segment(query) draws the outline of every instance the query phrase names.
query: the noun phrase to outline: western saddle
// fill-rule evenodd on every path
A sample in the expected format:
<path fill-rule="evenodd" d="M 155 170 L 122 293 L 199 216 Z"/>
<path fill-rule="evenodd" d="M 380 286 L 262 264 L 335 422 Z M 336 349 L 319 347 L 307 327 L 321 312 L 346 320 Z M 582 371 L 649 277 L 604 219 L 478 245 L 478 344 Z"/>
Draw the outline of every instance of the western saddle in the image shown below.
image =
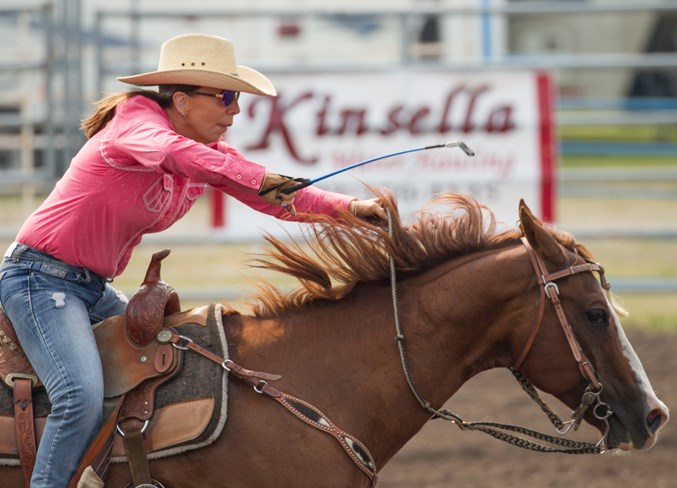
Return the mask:
<path fill-rule="evenodd" d="M 167 340 L 161 341 L 155 337 L 164 329 L 164 318 L 181 312 L 179 297 L 175 289 L 160 279 L 161 262 L 171 251 L 164 250 L 153 255 L 142 285 L 130 300 L 125 315 L 110 318 L 95 327 L 95 334 L 103 365 L 105 398 L 112 399 L 112 412 L 85 454 L 70 484 L 71 488 L 78 487 L 83 472 L 92 470 L 102 478 L 110 460 L 111 449 L 116 429 L 123 437 L 127 456 L 135 485 L 152 482 L 144 445 L 143 434 L 153 413 L 154 398 L 157 387 L 175 375 L 180 369 L 182 351 L 174 347 Z M 0 307 L 0 378 L 13 390 L 15 419 L 14 426 L 18 455 L 26 484 L 29 487 L 37 449 L 32 391 L 43 386 L 22 350 L 11 322 Z M 3 431 L 0 426 L 0 435 L 8 438 L 12 433 Z"/>

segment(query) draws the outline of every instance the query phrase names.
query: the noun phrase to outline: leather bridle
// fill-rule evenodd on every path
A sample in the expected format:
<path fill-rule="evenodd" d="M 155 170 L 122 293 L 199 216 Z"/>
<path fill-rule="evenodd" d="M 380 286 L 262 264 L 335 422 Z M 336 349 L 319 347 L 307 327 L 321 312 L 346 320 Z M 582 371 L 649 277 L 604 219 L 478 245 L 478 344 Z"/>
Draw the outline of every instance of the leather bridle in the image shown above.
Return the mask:
<path fill-rule="evenodd" d="M 396 281 L 396 270 L 394 259 L 390 258 L 391 289 L 397 342 L 404 374 L 411 391 L 419 404 L 435 417 L 450 421 L 463 430 L 477 430 L 522 448 L 544 452 L 560 452 L 572 454 L 601 453 L 606 452 L 606 442 L 610 428 L 608 419 L 613 413 L 609 406 L 600 399 L 603 387 L 594 368 L 582 350 L 567 319 L 559 297 L 559 290 L 554 281 L 583 272 L 599 272 L 601 285 L 605 290 L 609 290 L 610 286 L 604 276 L 604 269 L 597 263 L 589 260 L 584 264 L 576 265 L 551 273 L 541 259 L 531 247 L 526 239 L 522 238 L 538 279 L 541 297 L 537 319 L 521 352 L 514 366 L 509 368 L 522 387 L 547 415 L 560 434 L 565 434 L 572 428 L 577 431 L 587 410 L 592 407 L 594 416 L 605 424 L 605 430 L 600 440 L 596 443 L 581 442 L 542 434 L 522 427 L 492 422 L 467 422 L 446 408 L 436 409 L 423 396 L 414 383 L 405 348 L 405 338 L 400 321 Z M 543 320 L 546 295 L 552 303 L 571 350 L 583 377 L 590 383 L 583 394 L 579 406 L 571 413 L 571 420 L 564 422 L 542 401 L 536 390 L 519 369 L 531 348 Z M 552 447 L 533 442 L 512 434 L 515 432 L 562 447 Z M 388 233 L 393 234 L 392 217 L 387 211 Z"/>
<path fill-rule="evenodd" d="M 526 358 L 531 348 L 542 323 L 544 312 L 545 296 L 549 299 L 554 308 L 560 324 L 583 377 L 587 379 L 594 389 L 601 389 L 602 385 L 594 368 L 583 352 L 566 317 L 563 307 L 559 298 L 559 288 L 554 281 L 583 272 L 598 272 L 600 276 L 600 281 L 603 288 L 609 291 L 610 287 L 604 276 L 604 270 L 602 266 L 595 262 L 589 260 L 584 264 L 572 266 L 553 273 L 549 272 L 545 264 L 526 239 L 522 238 L 522 242 L 526 248 L 535 271 L 540 287 L 540 304 L 537 319 L 519 356 L 512 368 L 518 370 Z"/>

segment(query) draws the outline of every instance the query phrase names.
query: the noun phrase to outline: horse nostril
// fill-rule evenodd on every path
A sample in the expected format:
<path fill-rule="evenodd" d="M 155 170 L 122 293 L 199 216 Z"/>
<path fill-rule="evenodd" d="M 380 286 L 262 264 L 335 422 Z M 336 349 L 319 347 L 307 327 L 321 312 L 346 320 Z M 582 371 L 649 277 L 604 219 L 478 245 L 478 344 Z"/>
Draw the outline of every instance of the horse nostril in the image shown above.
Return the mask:
<path fill-rule="evenodd" d="M 660 410 L 654 409 L 648 414 L 647 419 L 647 428 L 650 434 L 654 434 L 659 428 L 662 420 L 662 416 Z"/>

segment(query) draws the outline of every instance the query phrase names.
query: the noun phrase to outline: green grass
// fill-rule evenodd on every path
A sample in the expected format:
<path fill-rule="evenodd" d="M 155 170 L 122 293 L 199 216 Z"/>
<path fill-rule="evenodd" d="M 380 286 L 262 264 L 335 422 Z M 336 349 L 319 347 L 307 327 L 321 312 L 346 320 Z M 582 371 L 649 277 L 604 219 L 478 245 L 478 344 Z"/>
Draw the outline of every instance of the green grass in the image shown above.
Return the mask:
<path fill-rule="evenodd" d="M 561 155 L 559 163 L 561 168 L 635 168 L 644 169 L 648 167 L 661 168 L 677 168 L 677 156 L 673 157 L 661 156 L 623 156 L 611 155 L 607 156 L 603 155 Z"/>
<path fill-rule="evenodd" d="M 596 260 L 602 263 L 609 275 L 627 278 L 652 276 L 661 277 L 677 277 L 677 262 L 674 258 L 677 254 L 677 240 L 671 239 L 615 238 L 611 239 L 587 238 L 589 239 L 578 239 L 585 244 L 593 254 Z"/>
<path fill-rule="evenodd" d="M 625 125 L 603 126 L 592 125 L 594 126 L 563 126 L 559 128 L 559 136 L 562 141 L 616 142 L 657 143 L 677 143 L 677 126 L 665 125 Z M 564 168 L 620 168 L 677 167 L 677 156 L 658 156 L 582 155 L 569 155 L 565 154 L 560 156 L 560 166 Z"/>
<path fill-rule="evenodd" d="M 617 296 L 618 303 L 622 306 L 629 312 L 629 316 L 622 320 L 624 327 L 644 328 L 644 329 L 677 331 L 677 293 L 653 293 L 649 294 L 630 293 Z"/>
<path fill-rule="evenodd" d="M 677 127 L 670 125 L 619 125 L 603 126 L 595 125 L 585 126 L 582 125 L 578 126 L 563 126 L 559 128 L 559 134 L 562 140 L 597 141 L 642 142 L 677 142 Z"/>

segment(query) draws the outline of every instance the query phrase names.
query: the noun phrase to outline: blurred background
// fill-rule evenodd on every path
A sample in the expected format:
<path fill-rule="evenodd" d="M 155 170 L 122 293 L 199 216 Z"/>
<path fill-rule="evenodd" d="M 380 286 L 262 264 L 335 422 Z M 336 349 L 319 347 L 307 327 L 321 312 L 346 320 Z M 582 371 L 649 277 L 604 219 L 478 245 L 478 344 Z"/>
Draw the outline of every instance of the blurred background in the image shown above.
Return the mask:
<path fill-rule="evenodd" d="M 233 0 L 227 1 L 119 0 L 113 3 L 95 0 L 4 1 L 0 7 L 0 148 L 0 240 L 8 245 L 23 220 L 54 185 L 84 141 L 79 129 L 80 120 L 90 113 L 92 103 L 108 93 L 130 89 L 115 80 L 116 76 L 155 70 L 161 41 L 189 31 L 216 34 L 235 40 L 238 61 L 285 82 L 292 75 L 290 86 L 304 76 L 335 75 L 338 79 L 399 80 L 400 93 L 369 93 L 369 99 L 405 100 L 429 89 L 421 83 L 426 75 L 451 79 L 459 86 L 481 79 L 498 86 L 511 77 L 545 73 L 549 81 L 546 105 L 550 133 L 539 149 L 553 167 L 546 174 L 534 170 L 535 184 L 550 188 L 546 219 L 583 241 L 606 267 L 614 288 L 631 312 L 629 324 L 673 329 L 677 313 L 677 4 L 673 1 L 608 0 L 549 1 L 493 0 Z M 144 239 L 127 272 L 117 280 L 119 287 L 131 294 L 139 284 L 149 255 L 161 247 L 173 247 L 174 253 L 165 266 L 168 277 L 189 304 L 210 301 L 239 301 L 261 275 L 245 268 L 249 253 L 260 251 L 261 233 L 275 227 L 272 221 L 245 235 L 223 225 L 223 203 L 210 196 L 201 200 L 186 218 L 165 233 Z M 395 138 L 368 139 L 362 150 L 365 158 L 400 149 L 412 133 Z M 453 130 L 444 138 L 471 138 L 473 148 L 497 139 L 493 151 L 499 155 L 502 140 L 489 133 L 469 134 Z M 491 187 L 485 192 L 481 182 L 462 189 L 491 205 Z M 391 169 L 386 184 L 404 185 L 409 177 Z M 233 139 L 242 142 L 249 127 L 240 118 Z M 543 136 L 543 119 L 527 123 L 535 138 Z M 261 161 L 273 167 L 286 156 L 271 152 Z M 510 206 L 516 208 L 522 182 L 515 180 Z M 530 87 L 514 90 L 515 100 L 531 99 Z M 378 172 L 359 176 L 371 184 L 383 184 Z M 352 84 L 345 90 L 350 98 L 360 96 Z M 262 160 L 254 150 L 244 152 L 254 160 Z M 343 165 L 358 161 L 343 155 Z M 341 139 L 342 147 L 360 142 Z M 299 123 L 299 132 L 313 131 Z M 319 139 L 306 134 L 309 143 Z"/>
<path fill-rule="evenodd" d="M 574 234 L 606 268 L 609 281 L 630 313 L 623 323 L 659 395 L 668 405 L 676 403 L 674 383 L 677 312 L 677 2 L 673 0 L 193 0 L 189 3 L 172 0 L 56 0 L 50 1 L 2 0 L 0 10 L 0 247 L 9 245 L 26 216 L 40 204 L 84 142 L 78 126 L 95 101 L 110 93 L 131 89 L 115 80 L 117 76 L 156 70 L 161 42 L 176 35 L 193 32 L 221 35 L 234 41 L 239 62 L 267 73 L 279 89 L 278 103 L 241 97 L 242 111 L 227 140 L 251 159 L 296 176 L 315 177 L 326 171 L 385 153 L 450 140 L 465 140 L 479 155 L 470 161 L 452 152 L 436 152 L 432 160 L 395 159 L 328 181 L 328 189 L 353 189 L 355 180 L 392 187 L 401 203 L 417 192 L 430 199 L 434 188 L 469 192 L 509 219 L 524 195 L 541 217 Z M 572 457 L 532 454 L 464 433 L 450 440 L 449 429 L 428 426 L 389 463 L 381 477 L 383 487 L 573 486 L 583 479 L 597 487 L 674 486 L 674 455 L 677 439 L 671 422 L 656 449 L 626 457 Z M 246 265 L 262 250 L 263 232 L 278 232 L 280 223 L 259 219 L 212 193 L 198 201 L 189 214 L 168 231 L 145 237 L 116 286 L 130 296 L 141 283 L 151 254 L 169 246 L 173 253 L 163 264 L 162 277 L 178 290 L 184 308 L 220 301 L 247 312 L 247 298 L 262 278 L 289 289 L 295 282 Z M 533 415 L 517 386 L 491 372 L 452 397 L 450 408 L 482 419 L 530 423 Z M 330 167 L 296 162 L 281 140 L 291 136 L 301 156 L 315 155 Z M 492 172 L 501 162 L 522 168 L 511 172 Z M 419 171 L 424 164 L 433 169 L 428 183 Z"/>

